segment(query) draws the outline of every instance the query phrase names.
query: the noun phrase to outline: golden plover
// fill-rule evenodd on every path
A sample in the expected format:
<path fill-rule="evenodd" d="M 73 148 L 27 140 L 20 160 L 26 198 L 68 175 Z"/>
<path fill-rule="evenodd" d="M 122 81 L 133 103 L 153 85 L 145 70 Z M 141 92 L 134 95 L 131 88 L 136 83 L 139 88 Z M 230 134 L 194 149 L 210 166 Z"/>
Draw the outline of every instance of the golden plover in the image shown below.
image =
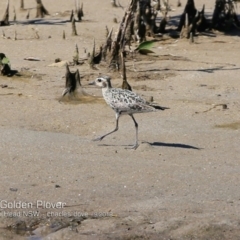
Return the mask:
<path fill-rule="evenodd" d="M 152 112 L 158 110 L 164 110 L 169 108 L 163 107 L 148 102 L 137 94 L 131 91 L 123 89 L 117 88 L 113 88 L 111 84 L 111 78 L 108 76 L 102 76 L 97 78 L 91 83 L 88 85 L 96 85 L 102 88 L 102 93 L 105 100 L 108 105 L 115 111 L 116 117 L 116 125 L 114 130 L 93 140 L 96 141 L 100 141 L 107 136 L 117 131 L 118 129 L 118 125 L 119 119 L 121 115 L 129 115 L 133 120 L 135 125 L 136 133 L 136 138 L 135 143 L 132 148 L 137 150 L 138 144 L 138 124 L 134 118 L 133 114 L 137 113 Z"/>

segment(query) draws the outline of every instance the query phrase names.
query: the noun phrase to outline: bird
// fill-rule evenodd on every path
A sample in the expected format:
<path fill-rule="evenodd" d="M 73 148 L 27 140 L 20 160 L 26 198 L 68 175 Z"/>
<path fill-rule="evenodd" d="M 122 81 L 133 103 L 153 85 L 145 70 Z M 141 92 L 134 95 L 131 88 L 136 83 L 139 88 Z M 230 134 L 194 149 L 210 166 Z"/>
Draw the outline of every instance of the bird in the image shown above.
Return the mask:
<path fill-rule="evenodd" d="M 89 83 L 89 85 L 95 85 L 101 87 L 103 96 L 107 104 L 115 111 L 116 123 L 115 129 L 110 132 L 95 139 L 92 141 L 100 141 L 109 135 L 117 131 L 118 129 L 118 125 L 120 116 L 125 115 L 129 115 L 132 119 L 134 123 L 136 132 L 135 141 L 134 145 L 131 148 L 136 150 L 139 146 L 138 141 L 138 124 L 133 115 L 133 114 L 137 113 L 152 112 L 158 110 L 162 110 L 169 109 L 168 107 L 164 107 L 148 102 L 143 98 L 136 93 L 125 89 L 113 88 L 111 84 L 111 76 L 98 76 L 94 81 Z"/>

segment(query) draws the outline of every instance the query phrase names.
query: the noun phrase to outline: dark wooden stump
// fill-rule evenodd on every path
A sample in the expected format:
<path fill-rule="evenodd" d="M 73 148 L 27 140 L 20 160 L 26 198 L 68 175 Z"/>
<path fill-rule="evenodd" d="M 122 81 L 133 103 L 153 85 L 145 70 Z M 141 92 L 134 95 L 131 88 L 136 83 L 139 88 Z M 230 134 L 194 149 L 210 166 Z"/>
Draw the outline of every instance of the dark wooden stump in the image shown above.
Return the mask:
<path fill-rule="evenodd" d="M 183 14 L 181 16 L 179 24 L 177 30 L 180 31 L 182 30 L 183 26 L 185 26 L 186 17 L 185 17 L 187 13 L 188 19 L 187 18 L 188 22 L 188 25 L 192 24 L 195 17 L 197 13 L 197 9 L 196 11 L 194 0 L 188 0 L 185 6 L 185 8 Z"/>
<path fill-rule="evenodd" d="M 8 26 L 9 24 L 9 0 L 8 1 L 5 13 L 2 19 L 2 21 L 0 21 L 0 26 Z"/>
<path fill-rule="evenodd" d="M 42 18 L 46 15 L 49 15 L 48 11 L 46 9 L 43 4 L 41 0 L 36 0 L 37 4 L 36 10 L 37 8 L 36 17 L 37 18 Z"/>
<path fill-rule="evenodd" d="M 78 71 L 71 73 L 68 64 L 66 64 L 65 82 L 65 88 L 62 94 L 62 98 L 63 97 L 67 94 L 73 95 L 75 91 L 76 91 L 78 86 L 81 86 L 80 77 L 79 71 L 77 70 Z"/>
<path fill-rule="evenodd" d="M 24 7 L 24 0 L 20 0 L 20 9 L 22 9 L 23 11 Z"/>
<path fill-rule="evenodd" d="M 83 9 L 83 4 L 82 2 L 81 7 L 78 7 L 77 11 L 77 15 L 78 21 L 81 21 L 83 16 L 84 16 Z"/>
<path fill-rule="evenodd" d="M 72 36 L 77 36 L 78 34 L 77 33 L 76 26 L 76 22 L 74 16 L 72 19 Z"/>
<path fill-rule="evenodd" d="M 220 31 L 225 31 L 225 32 L 230 30 L 234 27 L 240 28 L 240 22 L 236 14 L 234 3 L 233 1 L 220 0 L 216 0 L 215 5 L 215 6 L 212 18 L 212 28 L 216 29 Z"/>

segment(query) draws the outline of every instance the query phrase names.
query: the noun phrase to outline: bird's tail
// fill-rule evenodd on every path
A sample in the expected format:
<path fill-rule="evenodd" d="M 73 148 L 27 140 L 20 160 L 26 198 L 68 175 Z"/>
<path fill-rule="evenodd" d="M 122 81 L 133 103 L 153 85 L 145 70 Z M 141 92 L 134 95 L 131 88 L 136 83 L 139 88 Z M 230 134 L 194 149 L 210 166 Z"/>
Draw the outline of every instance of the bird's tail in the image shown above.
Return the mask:
<path fill-rule="evenodd" d="M 150 105 L 153 107 L 158 110 L 162 110 L 169 109 L 171 108 L 165 107 L 164 107 L 157 105 Z"/>

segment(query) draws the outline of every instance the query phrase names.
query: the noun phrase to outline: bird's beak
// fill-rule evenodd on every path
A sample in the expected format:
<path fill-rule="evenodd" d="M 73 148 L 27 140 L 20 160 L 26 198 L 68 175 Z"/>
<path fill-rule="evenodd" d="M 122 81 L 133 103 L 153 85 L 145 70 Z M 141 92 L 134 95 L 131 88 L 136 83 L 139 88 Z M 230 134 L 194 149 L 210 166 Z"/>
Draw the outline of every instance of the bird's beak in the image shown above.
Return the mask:
<path fill-rule="evenodd" d="M 93 82 L 88 83 L 88 85 L 95 85 L 95 81 L 91 81 Z"/>

